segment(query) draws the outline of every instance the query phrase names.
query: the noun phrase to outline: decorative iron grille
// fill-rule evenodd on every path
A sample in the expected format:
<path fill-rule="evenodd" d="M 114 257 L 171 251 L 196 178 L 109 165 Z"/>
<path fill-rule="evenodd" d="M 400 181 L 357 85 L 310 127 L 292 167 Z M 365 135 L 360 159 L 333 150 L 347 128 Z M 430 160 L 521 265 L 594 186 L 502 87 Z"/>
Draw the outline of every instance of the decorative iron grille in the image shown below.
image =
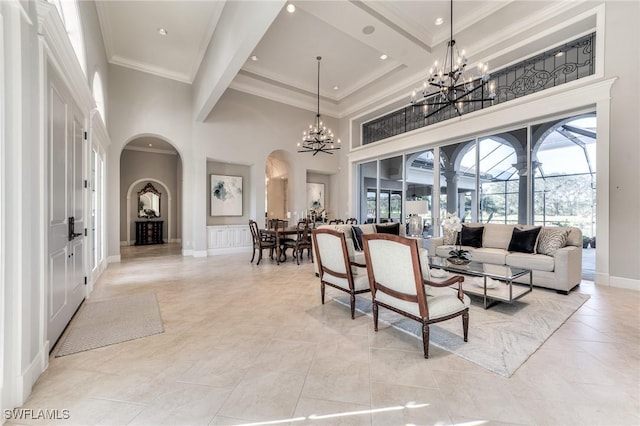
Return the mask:
<path fill-rule="evenodd" d="M 595 32 L 574 41 L 547 51 L 508 67 L 496 71 L 491 74 L 491 81 L 495 83 L 496 91 L 496 96 L 493 101 L 470 103 L 465 108 L 465 113 L 471 112 L 531 94 L 594 74 L 595 70 Z M 425 120 L 425 113 L 422 106 L 408 106 L 371 121 L 362 124 L 362 144 L 364 145 L 456 117 L 457 113 L 454 108 L 447 108 Z M 471 96 L 481 100 L 485 95 L 481 90 Z"/>

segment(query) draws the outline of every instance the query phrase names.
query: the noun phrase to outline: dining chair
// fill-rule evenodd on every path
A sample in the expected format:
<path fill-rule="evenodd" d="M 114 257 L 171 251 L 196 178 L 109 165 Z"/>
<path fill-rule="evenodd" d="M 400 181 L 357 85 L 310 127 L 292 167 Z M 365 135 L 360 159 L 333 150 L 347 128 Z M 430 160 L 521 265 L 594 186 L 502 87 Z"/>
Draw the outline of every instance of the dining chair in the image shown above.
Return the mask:
<path fill-rule="evenodd" d="M 280 219 L 274 219 L 274 228 L 276 232 L 276 237 L 279 248 L 280 255 L 277 259 L 277 263 L 286 261 L 286 250 L 290 248 L 294 254 L 295 252 L 295 244 L 296 240 L 293 238 L 285 236 L 282 232 L 286 230 L 288 223 L 287 221 Z"/>
<path fill-rule="evenodd" d="M 312 234 L 321 285 L 321 300 L 323 305 L 325 301 L 325 286 L 327 285 L 348 293 L 350 297 L 351 318 L 355 319 L 355 295 L 371 291 L 364 264 L 355 262 L 355 253 L 351 238 L 346 239 L 344 233 L 330 228 L 315 229 Z"/>
<path fill-rule="evenodd" d="M 378 332 L 378 314 L 380 306 L 421 323 L 422 331 L 424 357 L 428 359 L 429 345 L 429 325 L 435 323 L 461 316 L 463 325 L 463 338 L 466 343 L 468 339 L 469 305 L 470 298 L 463 293 L 464 276 L 456 275 L 442 282 L 430 281 L 428 262 L 425 255 L 421 257 L 418 249 L 417 240 L 389 234 L 364 234 L 363 239 L 365 258 L 372 295 L 374 330 Z M 448 287 L 454 284 L 458 284 L 456 292 L 436 288 Z"/>
<path fill-rule="evenodd" d="M 344 224 L 344 221 L 341 219 L 331 219 L 329 222 L 329 224 Z"/>
<path fill-rule="evenodd" d="M 273 254 L 276 247 L 276 241 L 274 236 L 270 235 L 259 229 L 257 224 L 254 220 L 249 220 L 249 225 L 252 236 L 253 242 L 253 253 L 251 261 L 252 264 L 255 258 L 256 250 L 259 254 L 257 264 L 258 266 L 262 258 L 262 253 L 264 249 L 269 249 L 270 253 L 270 258 L 273 259 Z"/>
<path fill-rule="evenodd" d="M 358 224 L 358 220 L 355 218 L 349 218 L 344 222 L 347 224 L 357 225 Z"/>
<path fill-rule="evenodd" d="M 305 249 L 307 250 L 307 255 L 309 259 L 310 257 L 313 264 L 312 243 L 311 235 L 313 228 L 311 220 L 302 219 L 304 220 L 299 221 L 297 225 L 297 231 L 295 243 L 294 253 L 298 266 L 301 257 Z"/>

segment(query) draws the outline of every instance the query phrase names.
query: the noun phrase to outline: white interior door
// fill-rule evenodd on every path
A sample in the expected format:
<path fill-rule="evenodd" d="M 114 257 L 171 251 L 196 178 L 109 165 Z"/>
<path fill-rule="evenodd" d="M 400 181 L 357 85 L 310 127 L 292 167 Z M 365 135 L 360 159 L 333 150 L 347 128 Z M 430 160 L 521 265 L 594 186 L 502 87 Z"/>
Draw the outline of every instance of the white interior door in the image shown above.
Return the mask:
<path fill-rule="evenodd" d="M 63 83 L 50 68 L 48 84 L 47 115 L 48 183 L 48 265 L 47 288 L 47 337 L 52 348 L 84 298 L 85 267 L 84 262 L 84 230 L 85 222 L 83 192 L 83 156 L 84 142 L 83 117 Z"/>

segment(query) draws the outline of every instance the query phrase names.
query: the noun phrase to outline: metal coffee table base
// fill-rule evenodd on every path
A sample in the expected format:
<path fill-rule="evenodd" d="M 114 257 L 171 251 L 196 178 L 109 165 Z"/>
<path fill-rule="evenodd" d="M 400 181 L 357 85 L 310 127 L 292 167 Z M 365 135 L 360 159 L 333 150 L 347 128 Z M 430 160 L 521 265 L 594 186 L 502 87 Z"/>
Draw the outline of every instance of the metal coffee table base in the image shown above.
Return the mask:
<path fill-rule="evenodd" d="M 485 310 L 499 302 L 504 302 L 511 303 L 521 298 L 533 290 L 532 279 L 532 271 L 528 269 L 507 267 L 503 265 L 496 265 L 477 262 L 472 262 L 467 265 L 455 265 L 451 264 L 445 259 L 438 257 L 429 257 L 429 263 L 430 267 L 442 269 L 452 273 L 472 277 L 472 280 L 465 280 L 462 286 L 465 293 L 483 298 L 483 303 Z M 529 274 L 529 285 L 524 284 L 514 283 L 514 280 Z M 478 278 L 482 278 L 482 285 L 476 285 L 474 281 Z M 496 284 L 493 280 L 497 280 L 497 285 L 492 285 L 487 286 L 488 279 L 491 279 L 491 284 Z"/>

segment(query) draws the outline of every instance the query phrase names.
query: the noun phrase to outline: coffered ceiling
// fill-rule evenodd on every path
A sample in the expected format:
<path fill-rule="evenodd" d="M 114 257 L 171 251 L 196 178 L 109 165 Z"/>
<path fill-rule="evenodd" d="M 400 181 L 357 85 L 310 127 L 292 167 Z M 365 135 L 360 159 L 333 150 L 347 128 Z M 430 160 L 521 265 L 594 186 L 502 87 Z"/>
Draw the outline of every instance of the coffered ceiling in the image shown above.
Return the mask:
<path fill-rule="evenodd" d="M 434 60 L 443 56 L 450 30 L 450 2 L 445 0 L 413 1 L 392 0 L 388 1 L 294 1 L 287 3 L 281 0 L 282 9 L 273 20 L 270 16 L 267 30 L 238 69 L 232 69 L 235 77 L 228 87 L 309 109 L 315 109 L 317 67 L 316 56 L 322 56 L 320 82 L 323 112 L 339 117 L 375 101 L 407 89 L 419 83 Z M 232 1 L 116 1 L 96 0 L 98 13 L 109 62 L 192 84 L 196 78 L 209 42 L 216 31 L 221 31 L 227 16 L 223 11 Z M 491 48 L 505 50 L 504 42 L 517 34 L 530 38 L 535 32 L 535 22 L 558 13 L 580 2 L 546 1 L 476 0 L 472 1 L 454 0 L 453 31 L 459 46 L 468 50 L 471 67 Z M 245 13 L 251 13 L 251 2 L 243 2 Z M 286 7 L 289 3 L 295 6 L 295 12 L 289 13 Z M 225 29 L 228 37 L 233 37 L 233 29 Z M 159 28 L 167 30 L 167 35 L 159 35 Z M 439 17 L 443 24 L 435 24 Z"/>

